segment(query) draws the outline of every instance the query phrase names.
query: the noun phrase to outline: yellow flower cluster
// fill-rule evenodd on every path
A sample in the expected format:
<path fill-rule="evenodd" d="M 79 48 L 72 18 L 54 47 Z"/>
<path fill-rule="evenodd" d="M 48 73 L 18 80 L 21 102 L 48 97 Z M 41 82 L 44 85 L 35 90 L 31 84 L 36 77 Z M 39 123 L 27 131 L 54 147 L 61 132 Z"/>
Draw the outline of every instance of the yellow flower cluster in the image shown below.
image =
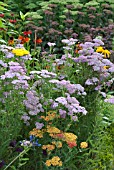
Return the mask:
<path fill-rule="evenodd" d="M 51 134 L 57 134 L 61 132 L 58 128 L 54 127 L 48 125 L 47 128 L 47 132 Z"/>
<path fill-rule="evenodd" d="M 60 141 L 54 141 L 51 143 L 57 147 L 57 148 L 61 148 L 62 146 L 62 142 Z"/>
<path fill-rule="evenodd" d="M 64 133 L 64 140 L 67 142 L 71 142 L 76 141 L 77 137 L 77 136 L 72 133 Z"/>
<path fill-rule="evenodd" d="M 48 113 L 47 111 L 47 116 L 42 116 L 40 117 L 46 121 L 48 121 L 52 120 L 57 117 L 58 118 L 61 116 L 57 116 L 56 113 L 56 112 L 49 111 Z"/>
<path fill-rule="evenodd" d="M 40 138 L 43 138 L 43 133 L 46 131 L 44 130 L 45 129 L 41 130 L 34 128 L 33 130 L 28 133 L 31 135 L 33 135 Z"/>
<path fill-rule="evenodd" d="M 22 56 L 30 54 L 28 53 L 30 52 L 23 48 L 16 48 L 18 49 L 13 49 L 12 52 L 14 54 L 17 56 Z"/>
<path fill-rule="evenodd" d="M 80 145 L 81 148 L 87 148 L 88 147 L 88 143 L 86 142 L 81 142 Z"/>
<path fill-rule="evenodd" d="M 97 46 L 96 52 L 101 53 L 104 55 L 104 58 L 109 58 L 111 53 L 110 52 L 110 51 L 106 49 L 102 49 L 104 48 L 100 46 L 98 48 Z"/>
<path fill-rule="evenodd" d="M 48 167 L 52 165 L 53 166 L 62 166 L 62 162 L 58 156 L 55 156 L 51 159 L 47 160 L 45 164 L 47 165 L 45 166 L 49 166 Z"/>
<path fill-rule="evenodd" d="M 55 145 L 50 145 L 49 143 L 48 145 L 43 145 L 42 148 L 44 150 L 48 149 L 47 150 L 47 151 L 51 151 L 55 149 Z"/>

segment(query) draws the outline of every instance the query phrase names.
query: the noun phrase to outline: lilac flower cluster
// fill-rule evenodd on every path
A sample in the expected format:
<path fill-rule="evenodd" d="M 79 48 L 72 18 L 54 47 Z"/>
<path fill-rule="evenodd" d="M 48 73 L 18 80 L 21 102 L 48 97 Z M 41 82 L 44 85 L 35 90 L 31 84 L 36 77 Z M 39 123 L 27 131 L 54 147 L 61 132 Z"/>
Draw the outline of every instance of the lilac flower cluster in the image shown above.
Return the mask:
<path fill-rule="evenodd" d="M 7 63 L 4 63 L 1 59 L 0 61 L 0 65 L 5 68 L 7 67 Z"/>
<path fill-rule="evenodd" d="M 47 70 L 43 70 L 39 71 L 31 71 L 30 74 L 37 74 L 44 78 L 53 78 L 57 76 L 56 73 L 50 72 Z"/>
<path fill-rule="evenodd" d="M 23 68 L 23 62 L 22 65 L 17 62 L 14 62 L 12 61 L 8 63 L 8 66 L 9 70 L 5 72 L 5 74 L 0 76 L 0 78 L 1 80 L 10 79 L 11 80 L 11 83 L 14 85 L 15 85 L 15 89 L 19 89 L 20 88 L 24 89 L 28 89 L 29 85 L 27 81 L 31 79 L 30 78 L 29 76 L 26 76 L 26 70 L 24 66 Z M 15 79 L 13 80 L 12 81 L 11 79 Z"/>
<path fill-rule="evenodd" d="M 60 81 L 56 79 L 49 80 L 50 83 L 57 84 L 55 85 L 59 88 L 66 88 L 69 93 L 72 94 L 77 92 L 78 95 L 86 95 L 86 92 L 84 91 L 84 87 L 83 87 L 79 84 L 71 84 L 70 81 L 62 80 Z"/>
<path fill-rule="evenodd" d="M 97 83 L 98 81 L 99 83 L 99 79 L 96 77 L 91 78 L 93 79 L 87 79 L 85 83 L 87 85 L 93 85 Z"/>
<path fill-rule="evenodd" d="M 22 119 L 23 119 L 25 123 L 29 125 L 29 120 L 32 119 L 30 116 L 34 116 L 41 112 L 44 112 L 44 110 L 41 103 L 40 104 L 40 100 L 42 97 L 43 96 L 39 97 L 38 98 L 37 92 L 35 90 L 31 90 L 27 92 L 26 96 L 26 100 L 23 101 L 24 105 L 25 105 L 28 112 L 29 113 L 25 113 L 22 117 Z M 36 128 L 38 126 L 37 122 L 36 124 Z"/>
<path fill-rule="evenodd" d="M 74 97 L 71 97 L 70 94 L 66 93 L 65 92 L 66 97 L 60 97 L 56 98 L 54 102 L 52 104 L 52 108 L 54 108 L 54 109 L 59 107 L 62 109 L 59 109 L 59 113 L 62 118 L 65 118 L 67 113 L 70 117 L 71 115 L 71 119 L 74 121 L 75 121 L 79 118 L 77 117 L 78 113 L 83 113 L 81 114 L 86 115 L 87 113 L 86 109 L 83 107 L 78 104 L 80 104 L 78 100 Z M 62 106 L 65 110 L 64 110 L 60 107 Z"/>
<path fill-rule="evenodd" d="M 114 96 L 111 96 L 111 97 L 104 100 L 104 101 L 109 103 L 114 104 Z"/>
<path fill-rule="evenodd" d="M 102 82 L 107 81 L 107 78 L 108 80 L 113 72 L 114 74 L 114 65 L 110 60 L 106 59 L 104 59 L 104 56 L 102 54 L 95 52 L 94 47 L 102 45 L 104 45 L 104 43 L 99 39 L 93 39 L 94 43 L 90 42 L 86 42 L 86 43 L 80 45 L 84 48 L 83 49 L 79 51 L 79 55 L 80 54 L 78 58 L 73 58 L 73 61 L 77 63 L 87 63 L 89 67 L 90 66 L 92 67 L 93 71 L 97 73 L 98 78 L 92 77 L 94 78 L 88 79 L 86 80 L 85 84 L 88 85 L 96 84 L 96 82 L 99 82 L 99 88 L 98 85 L 95 89 L 95 90 L 99 90 L 101 86 Z M 107 67 L 107 68 L 104 67 L 108 66 Z"/>
<path fill-rule="evenodd" d="M 63 43 L 67 45 L 68 47 L 74 45 L 75 45 L 75 43 L 79 40 L 71 38 L 69 39 L 63 39 L 62 42 Z"/>
<path fill-rule="evenodd" d="M 14 54 L 10 51 L 14 49 L 13 47 L 5 45 L 0 45 L 0 51 L 4 53 L 6 55 L 3 57 L 7 58 L 11 59 L 9 58 L 14 58 Z"/>

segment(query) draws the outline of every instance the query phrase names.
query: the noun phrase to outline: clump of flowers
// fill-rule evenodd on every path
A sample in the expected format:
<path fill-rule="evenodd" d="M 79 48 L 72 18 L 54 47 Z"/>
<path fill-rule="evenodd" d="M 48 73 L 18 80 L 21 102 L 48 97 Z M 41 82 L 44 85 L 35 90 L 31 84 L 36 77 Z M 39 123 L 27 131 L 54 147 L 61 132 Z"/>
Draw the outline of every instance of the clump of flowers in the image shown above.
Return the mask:
<path fill-rule="evenodd" d="M 62 162 L 58 156 L 55 156 L 51 159 L 47 160 L 45 164 L 47 165 L 45 166 L 49 166 L 48 167 L 52 165 L 53 166 L 62 166 Z"/>

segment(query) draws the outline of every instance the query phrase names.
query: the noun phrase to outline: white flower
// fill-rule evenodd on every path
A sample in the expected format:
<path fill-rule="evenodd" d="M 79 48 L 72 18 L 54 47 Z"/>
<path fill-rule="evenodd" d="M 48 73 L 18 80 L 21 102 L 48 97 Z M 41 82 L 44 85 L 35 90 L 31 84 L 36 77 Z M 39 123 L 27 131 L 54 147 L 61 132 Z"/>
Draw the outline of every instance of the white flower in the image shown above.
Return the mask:
<path fill-rule="evenodd" d="M 49 42 L 47 43 L 51 48 L 51 46 L 55 46 L 57 44 Z"/>

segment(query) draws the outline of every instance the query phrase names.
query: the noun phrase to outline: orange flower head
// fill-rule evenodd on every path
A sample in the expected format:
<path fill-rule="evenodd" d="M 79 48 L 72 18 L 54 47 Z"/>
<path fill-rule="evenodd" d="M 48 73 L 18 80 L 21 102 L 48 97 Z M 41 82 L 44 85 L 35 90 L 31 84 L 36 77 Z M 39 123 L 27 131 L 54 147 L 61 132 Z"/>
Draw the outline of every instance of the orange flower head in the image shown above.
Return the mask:
<path fill-rule="evenodd" d="M 18 39 L 21 40 L 21 44 L 22 44 L 26 43 L 30 41 L 30 38 L 29 37 L 19 36 Z"/>
<path fill-rule="evenodd" d="M 42 39 L 38 38 L 37 40 L 36 38 L 36 43 L 39 44 L 43 43 L 42 42 Z"/>
<path fill-rule="evenodd" d="M 8 45 L 13 45 L 14 43 L 14 38 L 12 37 L 10 37 L 8 41 Z"/>
<path fill-rule="evenodd" d="M 77 55 L 79 51 L 82 50 L 82 46 L 81 48 L 80 43 L 78 43 L 77 45 L 76 43 L 76 48 L 75 52 Z"/>

